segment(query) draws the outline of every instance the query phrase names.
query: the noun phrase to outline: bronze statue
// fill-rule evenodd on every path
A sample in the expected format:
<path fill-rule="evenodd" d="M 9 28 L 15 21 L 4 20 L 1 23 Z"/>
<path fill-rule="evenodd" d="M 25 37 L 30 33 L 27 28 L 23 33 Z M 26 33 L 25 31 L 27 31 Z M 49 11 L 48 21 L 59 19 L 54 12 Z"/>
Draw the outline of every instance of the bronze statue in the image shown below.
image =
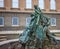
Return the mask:
<path fill-rule="evenodd" d="M 50 18 L 49 18 L 45 16 L 44 15 L 38 6 L 35 5 L 34 7 L 35 9 L 34 8 L 34 13 L 31 14 L 31 20 L 29 26 L 27 26 L 25 30 L 19 37 L 19 42 L 23 44 L 24 46 L 25 44 L 25 49 L 45 49 L 43 48 L 44 44 L 43 44 L 47 38 L 49 41 L 49 42 L 54 41 L 56 44 L 57 42 L 54 37 L 55 36 L 51 35 L 49 29 L 48 31 L 48 27 L 50 24 Z"/>

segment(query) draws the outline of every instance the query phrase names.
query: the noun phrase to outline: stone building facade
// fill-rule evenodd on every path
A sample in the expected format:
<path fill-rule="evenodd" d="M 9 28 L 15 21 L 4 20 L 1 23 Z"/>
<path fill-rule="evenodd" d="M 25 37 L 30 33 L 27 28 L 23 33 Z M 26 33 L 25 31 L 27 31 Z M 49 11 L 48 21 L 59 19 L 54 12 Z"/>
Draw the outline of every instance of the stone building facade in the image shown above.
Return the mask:
<path fill-rule="evenodd" d="M 17 31 L 22 30 L 29 24 L 30 20 L 30 14 L 34 12 L 34 5 L 38 5 L 41 9 L 43 13 L 47 16 L 51 18 L 51 24 L 49 28 L 51 30 L 54 32 L 54 31 L 59 32 L 60 32 L 60 0 L 0 0 L 0 33 L 1 35 L 3 30 L 4 32 L 3 33 L 7 32 L 5 31 Z M 8 32 L 7 33 L 8 35 Z M 11 33 L 12 32 L 10 32 L 10 33 Z"/>

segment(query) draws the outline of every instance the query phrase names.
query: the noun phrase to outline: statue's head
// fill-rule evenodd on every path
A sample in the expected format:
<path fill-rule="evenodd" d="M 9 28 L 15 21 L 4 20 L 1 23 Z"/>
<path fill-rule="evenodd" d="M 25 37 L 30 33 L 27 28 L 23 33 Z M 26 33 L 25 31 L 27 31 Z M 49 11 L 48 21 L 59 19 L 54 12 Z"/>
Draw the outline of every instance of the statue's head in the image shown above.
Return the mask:
<path fill-rule="evenodd" d="M 41 9 L 37 6 L 39 5 L 34 5 L 34 8 L 41 12 Z"/>
<path fill-rule="evenodd" d="M 36 5 L 34 5 L 34 7 L 36 10 L 38 6 Z"/>

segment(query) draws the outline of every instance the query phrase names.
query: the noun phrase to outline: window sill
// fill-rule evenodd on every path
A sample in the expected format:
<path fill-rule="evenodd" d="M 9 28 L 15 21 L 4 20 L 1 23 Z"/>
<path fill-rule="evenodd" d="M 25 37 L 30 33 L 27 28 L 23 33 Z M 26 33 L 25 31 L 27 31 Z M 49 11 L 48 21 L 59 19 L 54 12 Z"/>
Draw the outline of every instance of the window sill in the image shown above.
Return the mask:
<path fill-rule="evenodd" d="M 58 10 L 50 9 L 50 11 L 56 11 Z"/>
<path fill-rule="evenodd" d="M 19 25 L 12 25 L 12 27 L 19 27 Z"/>
<path fill-rule="evenodd" d="M 25 8 L 25 10 L 33 10 L 33 8 Z"/>
<path fill-rule="evenodd" d="M 4 25 L 0 25 L 0 27 L 4 27 Z"/>
<path fill-rule="evenodd" d="M 56 25 L 51 25 L 52 27 L 56 27 Z"/>
<path fill-rule="evenodd" d="M 13 10 L 20 10 L 20 8 L 10 8 Z"/>
<path fill-rule="evenodd" d="M 35 10 L 32 8 L 25 8 L 25 10 Z M 41 9 L 39 10 L 46 11 L 45 9 Z"/>
<path fill-rule="evenodd" d="M 0 7 L 0 9 L 7 9 L 4 7 Z"/>
<path fill-rule="evenodd" d="M 39 10 L 46 11 L 45 9 L 41 9 Z"/>

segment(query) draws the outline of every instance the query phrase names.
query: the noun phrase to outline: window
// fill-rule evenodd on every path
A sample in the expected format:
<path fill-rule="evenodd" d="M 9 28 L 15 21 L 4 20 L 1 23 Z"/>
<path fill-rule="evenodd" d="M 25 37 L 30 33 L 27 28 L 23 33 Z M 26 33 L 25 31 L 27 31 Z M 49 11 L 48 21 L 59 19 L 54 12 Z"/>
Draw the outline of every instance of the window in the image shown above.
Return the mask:
<path fill-rule="evenodd" d="M 19 24 L 19 18 L 17 17 L 12 17 L 12 26 L 18 26 Z"/>
<path fill-rule="evenodd" d="M 56 26 L 56 18 L 51 18 L 51 26 Z"/>
<path fill-rule="evenodd" d="M 56 8 L 56 4 L 55 0 L 50 0 L 50 8 L 51 10 L 55 10 Z"/>
<path fill-rule="evenodd" d="M 44 9 L 44 0 L 39 0 L 39 5 L 40 9 Z"/>
<path fill-rule="evenodd" d="M 19 0 L 12 0 L 12 8 L 18 8 L 19 5 L 17 4 L 19 4 Z"/>
<path fill-rule="evenodd" d="M 26 20 L 26 26 L 29 26 L 31 18 L 32 17 L 27 17 Z"/>
<path fill-rule="evenodd" d="M 4 7 L 4 0 L 0 0 L 0 7 Z"/>
<path fill-rule="evenodd" d="M 32 7 L 32 0 L 26 0 L 26 8 L 27 8 L 31 9 Z"/>
<path fill-rule="evenodd" d="M 4 26 L 4 17 L 0 17 L 0 26 Z"/>

